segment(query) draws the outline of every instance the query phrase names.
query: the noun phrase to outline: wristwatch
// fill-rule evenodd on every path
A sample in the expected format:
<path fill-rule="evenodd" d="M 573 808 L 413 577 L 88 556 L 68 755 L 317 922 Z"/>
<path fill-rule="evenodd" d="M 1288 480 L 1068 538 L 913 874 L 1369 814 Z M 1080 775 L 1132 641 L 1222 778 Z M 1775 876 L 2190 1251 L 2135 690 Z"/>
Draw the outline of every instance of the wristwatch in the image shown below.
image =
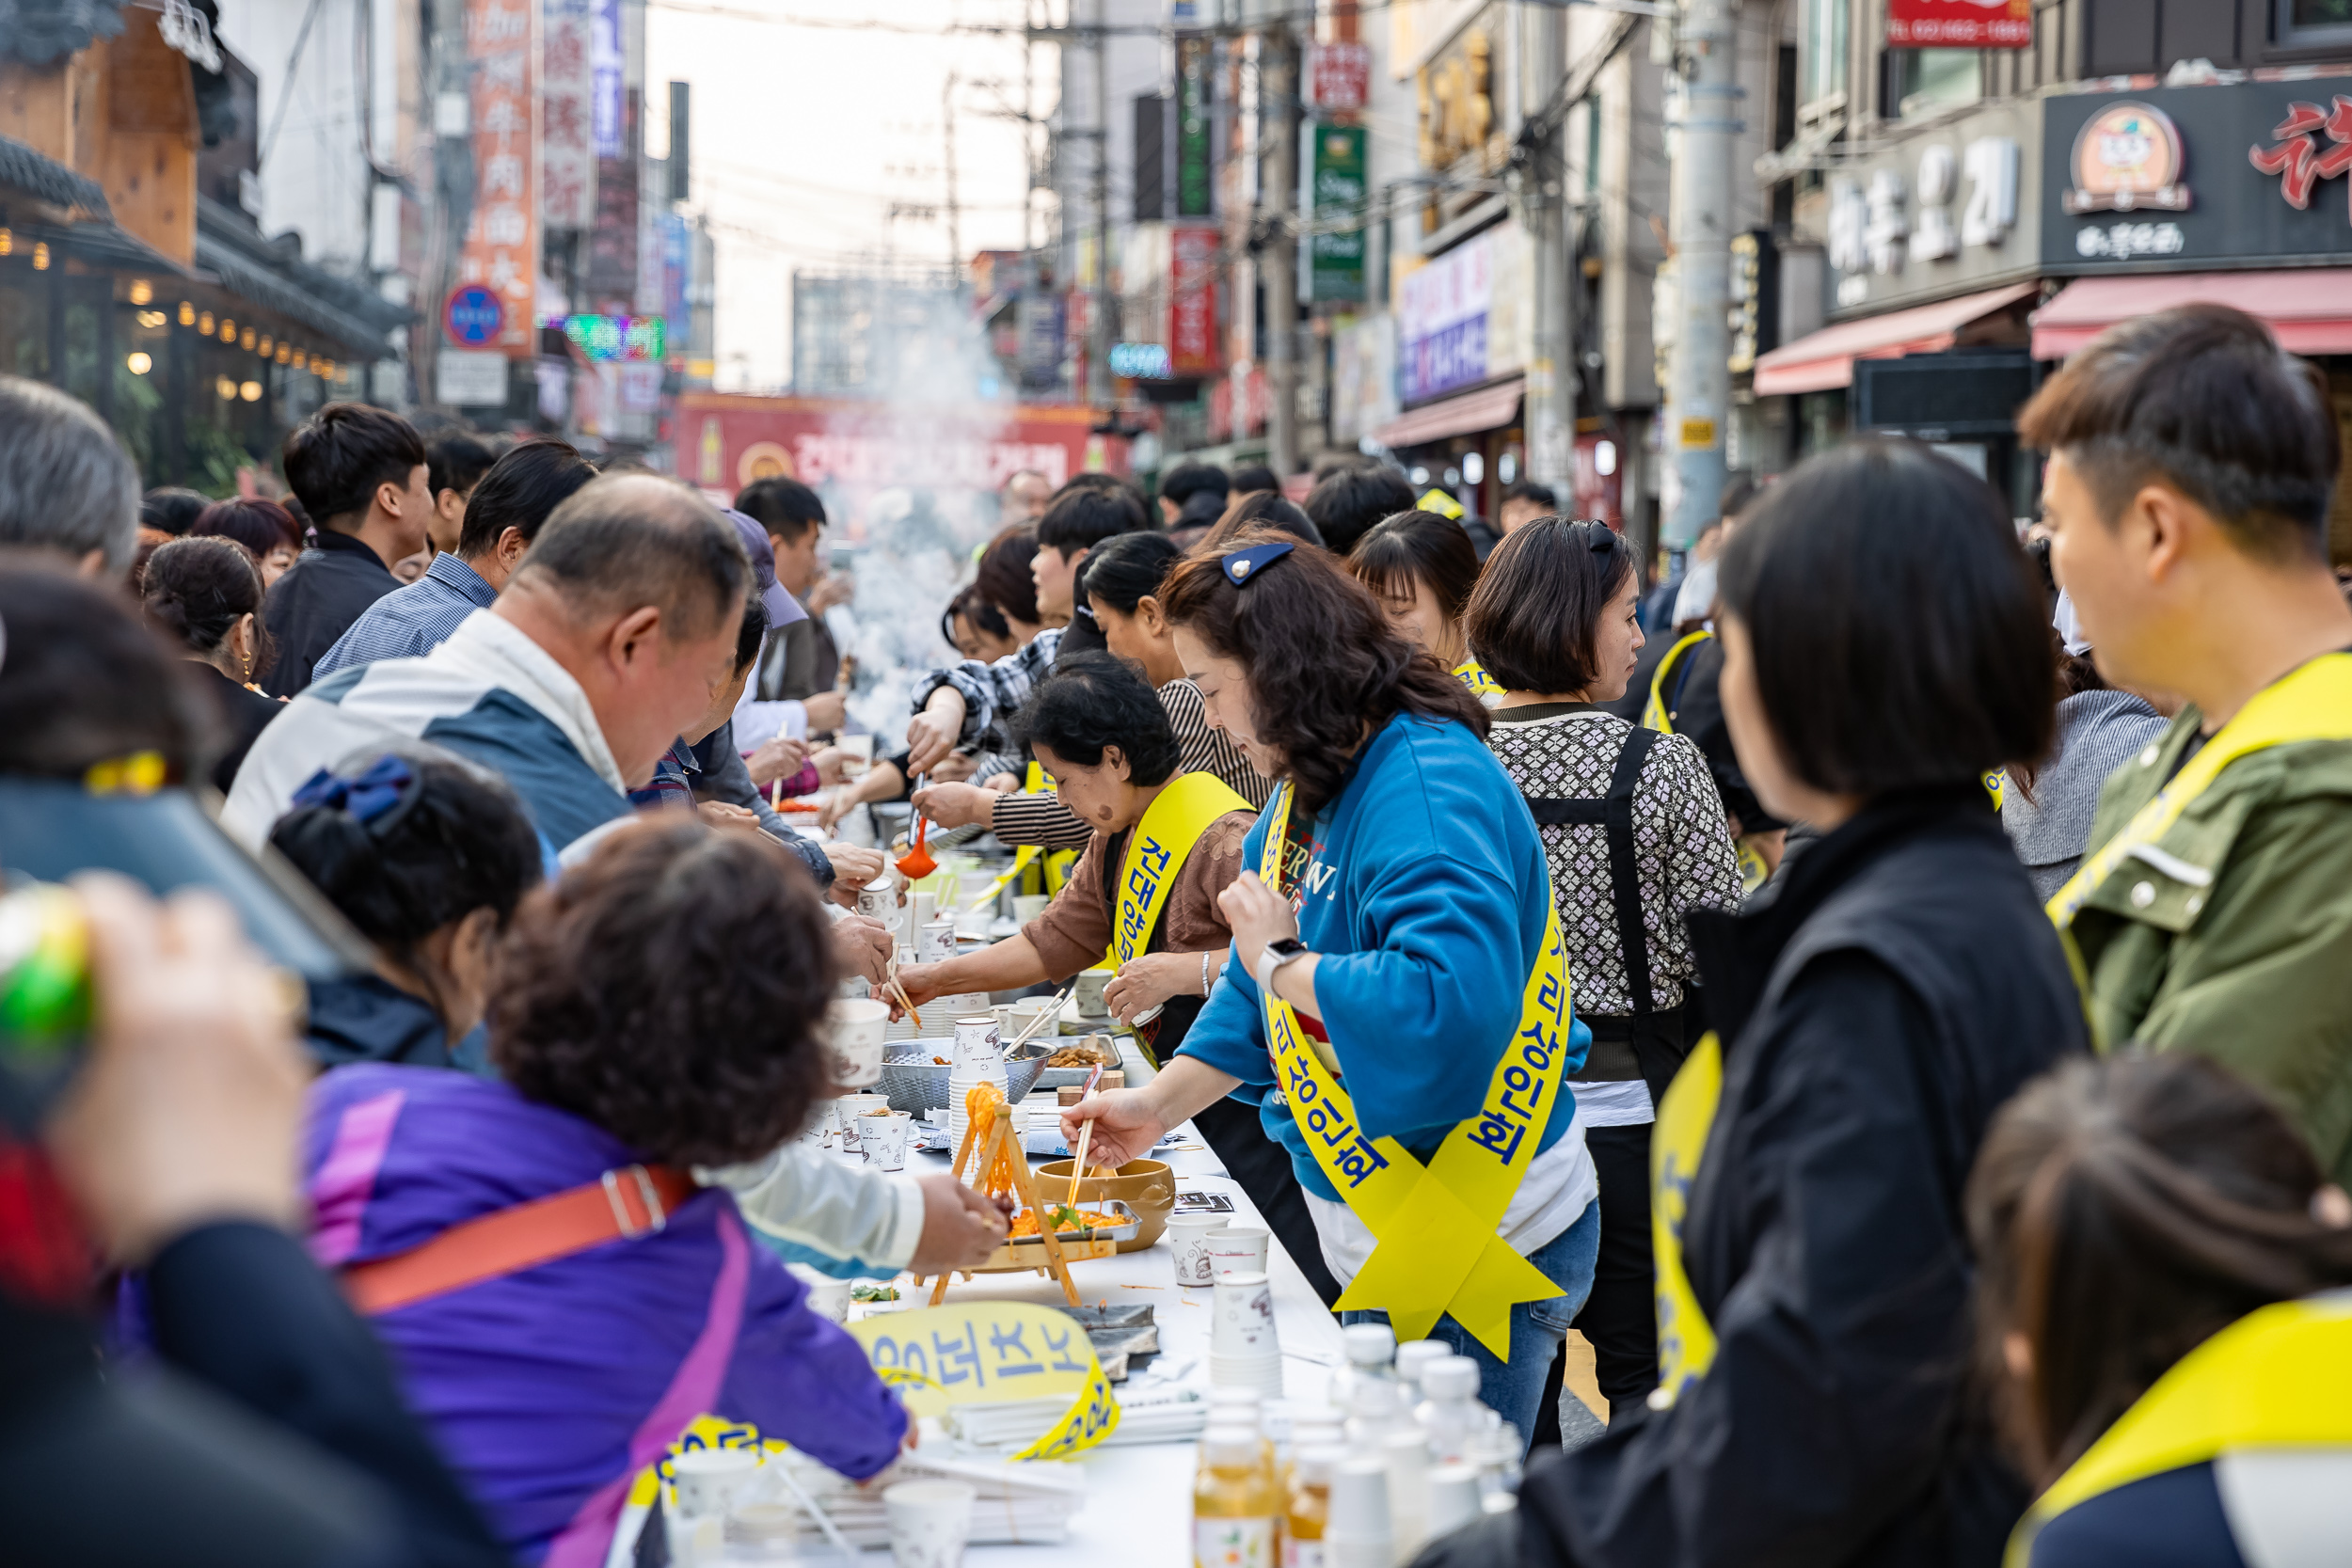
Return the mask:
<path fill-rule="evenodd" d="M 1295 937 L 1286 937 L 1265 943 L 1257 960 L 1255 977 L 1262 991 L 1269 995 L 1274 995 L 1274 976 L 1285 965 L 1306 956 L 1311 951 L 1305 943 Z"/>

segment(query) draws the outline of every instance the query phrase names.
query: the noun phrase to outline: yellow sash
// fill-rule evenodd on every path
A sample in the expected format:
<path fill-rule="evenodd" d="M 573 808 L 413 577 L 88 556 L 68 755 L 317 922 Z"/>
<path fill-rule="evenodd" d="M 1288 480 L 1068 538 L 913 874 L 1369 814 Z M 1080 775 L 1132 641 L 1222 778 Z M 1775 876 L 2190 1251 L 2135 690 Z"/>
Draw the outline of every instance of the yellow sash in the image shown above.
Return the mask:
<path fill-rule="evenodd" d="M 2352 1447 L 2352 1294 L 2333 1292 L 2327 1296 L 2279 1303 L 2255 1310 L 2213 1336 L 2170 1368 L 2033 1505 L 2011 1536 L 2005 1560 L 2010 1568 L 2025 1568 L 2035 1534 L 2053 1518 L 2086 1500 L 2141 1479 L 2246 1449 Z"/>
<path fill-rule="evenodd" d="M 1709 1370 L 1717 1349 L 1712 1328 L 1698 1304 L 1683 1268 L 1681 1241 L 1690 1194 L 1720 1101 L 1723 1081 L 1722 1055 L 1717 1037 L 1710 1031 L 1693 1047 L 1659 1104 L 1652 1138 L 1652 1220 L 1656 1282 L 1661 1404 L 1669 1404 Z"/>
<path fill-rule="evenodd" d="M 1120 870 L 1117 913 L 1105 962 L 1115 968 L 1144 951 L 1173 884 L 1196 844 L 1212 824 L 1229 812 L 1255 810 L 1214 774 L 1190 771 L 1172 780 L 1152 801 L 1131 836 Z"/>
<path fill-rule="evenodd" d="M 1643 718 L 1644 727 L 1665 734 L 1675 733 L 1664 697 L 1665 686 L 1682 657 L 1694 646 L 1715 635 L 1709 630 L 1702 628 L 1684 636 L 1671 647 L 1655 671 Z"/>
<path fill-rule="evenodd" d="M 1467 659 L 1451 672 L 1459 680 L 1483 703 L 1488 703 L 1502 695 L 1504 690 L 1485 670 L 1474 657 Z"/>
<path fill-rule="evenodd" d="M 1554 904 L 1548 895 L 1546 940 L 1525 986 L 1520 1025 L 1495 1068 L 1479 1113 L 1453 1129 L 1427 1167 L 1392 1138 L 1366 1136 L 1337 1077 L 1316 1053 L 1294 1008 L 1268 991 L 1263 996 L 1269 1046 L 1279 1085 L 1319 1168 L 1377 1241 L 1373 1253 L 1333 1309 L 1386 1311 L 1399 1340 L 1425 1338 L 1440 1314 L 1449 1314 L 1499 1357 L 1508 1359 L 1512 1305 L 1556 1298 L 1561 1289 L 1501 1239 L 1496 1228 L 1526 1172 L 1562 1085 L 1571 1026 L 1568 971 Z M 1292 787 L 1285 783 L 1267 806 L 1261 879 L 1278 887 Z"/>
<path fill-rule="evenodd" d="M 2076 873 L 2047 901 L 2047 914 L 2065 932 L 2091 895 L 2129 858 L 2162 836 L 2231 762 L 2259 750 L 2297 740 L 2352 740 L 2352 654 L 2329 654 L 2317 657 L 2255 695 L 2205 745 L 2110 841 L 2085 858 Z"/>

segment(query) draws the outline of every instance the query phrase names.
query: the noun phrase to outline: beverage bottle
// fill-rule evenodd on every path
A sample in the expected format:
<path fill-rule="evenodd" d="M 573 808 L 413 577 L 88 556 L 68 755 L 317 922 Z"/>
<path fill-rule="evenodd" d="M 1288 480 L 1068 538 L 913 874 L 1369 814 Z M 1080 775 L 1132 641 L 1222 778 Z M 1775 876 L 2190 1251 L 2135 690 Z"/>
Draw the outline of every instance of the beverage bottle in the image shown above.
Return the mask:
<path fill-rule="evenodd" d="M 1279 1568 L 1280 1522 L 1288 1505 L 1276 1489 L 1263 1449 L 1264 1439 L 1253 1427 L 1214 1424 L 1203 1434 L 1200 1465 L 1194 1486 L 1194 1568 Z"/>
<path fill-rule="evenodd" d="M 1392 1365 L 1396 1345 L 1392 1331 L 1383 1323 L 1358 1323 L 1343 1328 L 1343 1348 L 1347 1363 L 1332 1376 L 1327 1398 L 1342 1412 L 1352 1412 L 1357 1389 L 1366 1379 L 1396 1381 Z"/>
<path fill-rule="evenodd" d="M 1294 1461 L 1282 1541 L 1282 1568 L 1328 1568 L 1324 1540 L 1329 1511 L 1331 1479 L 1334 1468 L 1347 1457 L 1343 1448 L 1322 1444 L 1299 1449 Z"/>
<path fill-rule="evenodd" d="M 1276 1465 L 1276 1449 L 1265 1423 L 1263 1397 L 1257 1390 L 1226 1386 L 1211 1388 L 1209 1424 L 1247 1427 L 1261 1439 L 1263 1457 L 1270 1467 Z"/>
<path fill-rule="evenodd" d="M 1452 1345 L 1438 1339 L 1422 1339 L 1400 1344 L 1396 1349 L 1394 1362 L 1396 1376 L 1405 1389 L 1408 1406 L 1417 1405 L 1426 1395 L 1420 1386 L 1422 1377 L 1427 1367 L 1457 1354 Z"/>
<path fill-rule="evenodd" d="M 1467 1356 L 1451 1355 L 1422 1369 L 1422 1386 L 1426 1397 L 1416 1412 L 1417 1421 L 1428 1435 L 1433 1458 L 1439 1463 L 1468 1460 L 1486 1427 L 1486 1408 L 1475 1398 L 1482 1379 L 1478 1362 Z"/>

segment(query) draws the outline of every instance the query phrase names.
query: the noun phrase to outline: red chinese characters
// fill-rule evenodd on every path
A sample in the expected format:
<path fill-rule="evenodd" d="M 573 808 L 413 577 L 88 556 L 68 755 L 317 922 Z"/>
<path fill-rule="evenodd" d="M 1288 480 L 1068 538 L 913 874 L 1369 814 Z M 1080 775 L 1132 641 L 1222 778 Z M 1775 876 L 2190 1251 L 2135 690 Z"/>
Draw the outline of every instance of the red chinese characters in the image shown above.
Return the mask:
<path fill-rule="evenodd" d="M 2289 205 L 2299 211 L 2308 209 L 2317 181 L 2352 170 L 2352 97 L 2336 95 L 2328 111 L 2304 102 L 2290 103 L 2288 118 L 2272 132 L 2273 146 L 2249 149 L 2249 161 L 2257 170 L 2280 177 L 2280 193 Z M 2322 150 L 2317 138 L 2323 132 L 2330 144 Z M 2348 203 L 2352 203 L 2352 187 L 2347 188 Z"/>

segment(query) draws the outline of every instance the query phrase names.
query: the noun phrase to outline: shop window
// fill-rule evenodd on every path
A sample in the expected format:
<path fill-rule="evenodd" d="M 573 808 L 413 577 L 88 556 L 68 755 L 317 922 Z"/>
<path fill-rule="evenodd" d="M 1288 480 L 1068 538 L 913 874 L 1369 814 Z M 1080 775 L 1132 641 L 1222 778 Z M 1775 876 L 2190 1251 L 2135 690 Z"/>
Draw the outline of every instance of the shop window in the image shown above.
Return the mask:
<path fill-rule="evenodd" d="M 1828 106 L 1833 100 L 1842 101 L 1845 92 L 1848 51 L 1849 0 L 1800 0 L 1801 97 L 1804 106 Z"/>
<path fill-rule="evenodd" d="M 2290 48 L 2352 43 L 2352 0 L 2276 0 L 2277 17 L 2276 42 Z"/>
<path fill-rule="evenodd" d="M 1982 95 L 1979 51 L 1963 49 L 1912 49 L 1888 52 L 1889 100 L 1896 109 L 1893 118 L 1911 119 L 1931 114 L 1947 107 L 1977 102 Z"/>

